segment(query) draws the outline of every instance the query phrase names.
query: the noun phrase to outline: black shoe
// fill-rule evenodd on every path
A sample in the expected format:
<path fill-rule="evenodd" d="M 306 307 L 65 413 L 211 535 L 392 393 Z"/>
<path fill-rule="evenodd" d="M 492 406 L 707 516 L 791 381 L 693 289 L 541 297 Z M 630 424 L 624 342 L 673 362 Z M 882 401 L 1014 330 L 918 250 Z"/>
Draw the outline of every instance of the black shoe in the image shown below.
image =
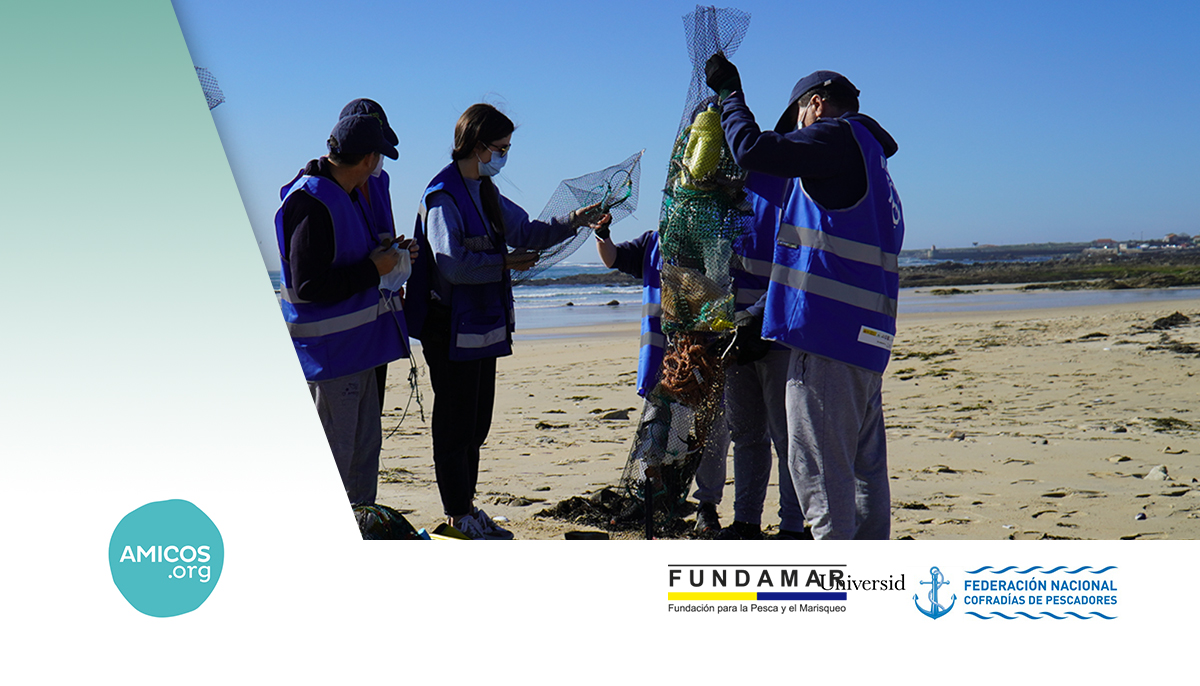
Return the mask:
<path fill-rule="evenodd" d="M 772 538 L 783 540 L 814 540 L 814 538 L 810 526 L 805 526 L 803 530 L 798 532 L 789 530 L 780 529 L 776 535 Z"/>
<path fill-rule="evenodd" d="M 723 529 L 715 536 L 719 540 L 762 540 L 763 536 L 760 526 L 735 520 L 730 526 Z"/>
<path fill-rule="evenodd" d="M 712 535 L 721 531 L 721 527 L 715 504 L 709 503 L 701 503 L 697 511 L 695 529 L 696 533 Z"/>

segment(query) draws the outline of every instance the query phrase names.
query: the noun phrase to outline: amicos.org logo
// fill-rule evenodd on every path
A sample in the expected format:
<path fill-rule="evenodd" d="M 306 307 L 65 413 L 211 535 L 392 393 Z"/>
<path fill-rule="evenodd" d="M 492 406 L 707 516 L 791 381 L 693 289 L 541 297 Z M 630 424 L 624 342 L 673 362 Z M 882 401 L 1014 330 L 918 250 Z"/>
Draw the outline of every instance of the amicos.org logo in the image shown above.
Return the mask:
<path fill-rule="evenodd" d="M 171 617 L 194 611 L 209 597 L 219 578 L 224 560 L 223 542 L 216 525 L 196 505 L 184 500 L 167 500 L 144 505 L 126 515 L 114 530 L 109 547 L 109 562 L 114 583 L 129 603 L 140 612 L 155 617 Z"/>

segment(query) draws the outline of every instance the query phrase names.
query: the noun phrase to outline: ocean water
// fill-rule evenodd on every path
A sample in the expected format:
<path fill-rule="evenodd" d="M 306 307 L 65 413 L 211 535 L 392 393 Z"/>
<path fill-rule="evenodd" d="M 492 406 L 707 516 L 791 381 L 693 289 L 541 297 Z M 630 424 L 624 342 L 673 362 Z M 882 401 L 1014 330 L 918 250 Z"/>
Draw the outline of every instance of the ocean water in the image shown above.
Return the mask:
<path fill-rule="evenodd" d="M 1200 288 L 1135 289 L 1104 291 L 1058 291 L 998 292 L 979 290 L 953 295 L 931 295 L 929 287 L 901 289 L 899 297 L 900 314 L 952 312 L 1026 310 L 1047 308 L 1144 303 L 1148 306 L 1157 306 L 1165 302 L 1200 298 Z M 641 286 L 544 286 L 518 285 L 514 290 L 518 336 L 525 330 L 633 323 L 641 321 Z M 555 265 L 538 277 L 545 278 L 594 273 L 608 273 L 608 269 L 600 264 L 567 262 Z M 275 290 L 279 288 L 279 272 L 271 271 L 270 276 Z"/>
<path fill-rule="evenodd" d="M 521 285 L 514 288 L 514 297 L 518 330 L 582 326 L 640 321 L 642 300 L 641 285 L 621 286 L 537 286 Z M 600 264 L 566 262 L 551 267 L 537 277 L 545 279 L 584 274 L 606 274 L 612 270 Z"/>
<path fill-rule="evenodd" d="M 642 295 L 640 286 L 540 286 L 520 285 L 513 288 L 518 329 L 538 329 L 635 322 L 640 320 Z M 550 267 L 536 278 L 547 279 L 583 274 L 604 274 L 612 271 L 601 264 L 575 263 L 567 262 Z M 273 287 L 278 293 L 281 283 L 279 271 L 268 271 Z"/>

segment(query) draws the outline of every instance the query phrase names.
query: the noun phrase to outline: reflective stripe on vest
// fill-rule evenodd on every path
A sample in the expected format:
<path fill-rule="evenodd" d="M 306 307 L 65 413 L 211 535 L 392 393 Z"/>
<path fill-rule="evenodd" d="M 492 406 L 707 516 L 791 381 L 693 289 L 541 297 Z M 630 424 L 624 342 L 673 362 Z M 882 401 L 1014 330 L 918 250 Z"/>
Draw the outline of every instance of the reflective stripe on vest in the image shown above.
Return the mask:
<path fill-rule="evenodd" d="M 455 340 L 456 346 L 460 348 L 477 349 L 485 348 L 502 342 L 506 342 L 508 333 L 506 325 L 482 334 L 462 333 L 460 331 Z"/>
<path fill-rule="evenodd" d="M 287 322 L 289 334 L 294 338 L 310 338 L 324 336 L 344 332 L 369 323 L 380 317 L 386 317 L 390 309 L 388 299 L 381 292 L 377 303 L 354 312 L 321 320 L 308 322 Z M 391 299 L 392 305 L 398 314 L 402 309 L 401 299 L 393 295 Z"/>
<path fill-rule="evenodd" d="M 790 247 L 805 247 L 833 254 L 845 259 L 879 266 L 886 271 L 898 273 L 898 255 L 884 252 L 876 246 L 836 237 L 821 231 L 795 226 L 781 221 L 777 235 L 777 241 Z"/>
<path fill-rule="evenodd" d="M 894 318 L 897 313 L 897 300 L 888 296 L 804 271 L 776 264 L 771 274 L 772 281 L 797 290 L 814 293 L 824 297 L 885 315 Z"/>

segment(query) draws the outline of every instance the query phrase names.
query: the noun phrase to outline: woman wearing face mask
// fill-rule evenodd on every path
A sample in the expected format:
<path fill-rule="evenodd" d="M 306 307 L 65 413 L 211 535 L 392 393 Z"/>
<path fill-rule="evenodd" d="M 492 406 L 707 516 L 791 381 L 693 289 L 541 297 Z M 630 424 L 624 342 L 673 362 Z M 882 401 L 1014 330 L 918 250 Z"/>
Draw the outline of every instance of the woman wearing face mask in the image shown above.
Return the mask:
<path fill-rule="evenodd" d="M 528 213 L 499 193 L 491 179 L 507 163 L 514 126 L 509 118 L 488 104 L 476 104 L 465 110 L 456 124 L 452 161 L 435 176 L 424 192 L 414 234 L 421 247 L 410 278 L 404 306 L 411 336 L 421 340 L 433 390 L 432 433 L 435 469 L 444 510 L 450 524 L 474 539 L 510 539 L 514 537 L 474 505 L 481 448 L 489 432 L 495 392 L 496 358 L 511 354 L 511 336 L 514 329 L 513 301 L 509 270 L 526 271 L 536 264 L 537 252 L 573 237 L 584 221 L 585 211 L 547 223 L 530 219 Z M 607 215 L 594 218 L 593 228 L 607 225 L 612 219 Z"/>

